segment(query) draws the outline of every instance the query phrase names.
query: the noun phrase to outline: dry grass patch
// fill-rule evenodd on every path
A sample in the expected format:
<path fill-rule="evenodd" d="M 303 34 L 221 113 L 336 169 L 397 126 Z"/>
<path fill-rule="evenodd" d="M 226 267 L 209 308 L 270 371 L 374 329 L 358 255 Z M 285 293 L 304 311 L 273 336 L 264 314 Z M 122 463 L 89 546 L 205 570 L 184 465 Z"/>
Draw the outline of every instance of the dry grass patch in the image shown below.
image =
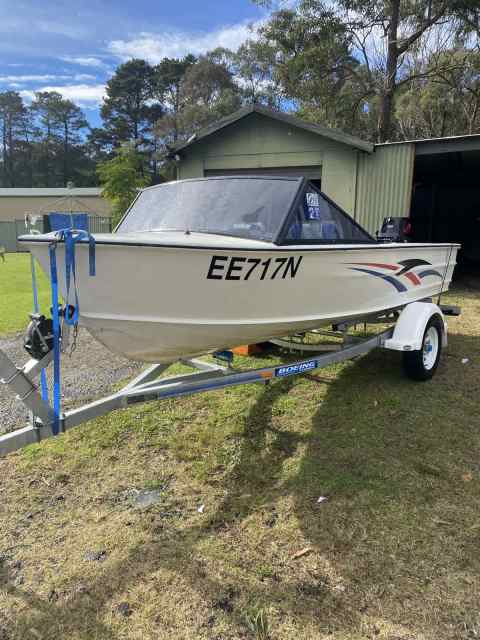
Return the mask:
<path fill-rule="evenodd" d="M 480 300 L 473 290 L 449 294 L 449 300 L 464 307 L 464 316 L 450 321 L 450 347 L 433 382 L 415 385 L 401 376 L 397 354 L 380 351 L 307 377 L 278 381 L 267 387 L 246 386 L 138 407 L 114 414 L 0 461 L 0 554 L 0 638 L 9 640 L 92 639 L 244 639 L 429 640 L 470 640 L 480 633 L 480 465 L 479 460 Z M 139 496 L 152 496 L 153 505 L 138 508 Z M 318 505 L 320 494 L 330 499 Z"/>

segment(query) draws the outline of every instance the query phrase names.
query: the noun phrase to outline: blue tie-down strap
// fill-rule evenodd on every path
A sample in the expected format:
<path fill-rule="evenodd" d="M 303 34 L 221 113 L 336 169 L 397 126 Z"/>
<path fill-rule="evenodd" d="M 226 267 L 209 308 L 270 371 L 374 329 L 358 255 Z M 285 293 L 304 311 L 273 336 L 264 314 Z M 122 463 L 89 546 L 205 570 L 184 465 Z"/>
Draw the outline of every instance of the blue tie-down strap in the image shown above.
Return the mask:
<path fill-rule="evenodd" d="M 54 435 L 58 435 L 60 428 L 61 407 L 60 370 L 60 318 L 57 265 L 56 254 L 57 242 L 63 240 L 65 244 L 65 264 L 66 304 L 68 304 L 71 278 L 73 276 L 75 295 L 75 305 L 71 311 L 67 307 L 63 320 L 70 325 L 77 325 L 79 316 L 79 302 L 76 281 L 75 244 L 80 241 L 89 240 L 89 276 L 95 276 L 95 240 L 88 232 L 81 230 L 64 229 L 57 232 L 55 240 L 49 246 L 50 267 L 52 302 L 52 309 L 54 353 L 53 362 L 54 367 L 53 386 L 53 409 L 54 415 L 52 429 Z"/>
<path fill-rule="evenodd" d="M 88 241 L 89 245 L 89 276 L 95 276 L 96 265 L 95 264 L 95 240 L 87 231 L 81 230 L 64 229 L 56 232 L 56 238 L 65 242 L 65 274 L 66 296 L 66 303 L 69 303 L 69 295 L 72 276 L 73 279 L 75 302 L 71 313 L 67 312 L 65 315 L 65 322 L 70 325 L 77 325 L 79 317 L 79 303 L 76 279 L 75 243 L 83 241 Z"/>
<path fill-rule="evenodd" d="M 38 297 L 38 289 L 36 273 L 35 260 L 33 254 L 30 255 L 31 270 L 32 284 L 33 298 L 34 314 L 40 314 L 40 309 Z M 41 378 L 41 392 L 42 398 L 44 402 L 48 403 L 48 386 L 47 381 L 46 372 L 44 368 L 42 368 L 40 376 Z"/>

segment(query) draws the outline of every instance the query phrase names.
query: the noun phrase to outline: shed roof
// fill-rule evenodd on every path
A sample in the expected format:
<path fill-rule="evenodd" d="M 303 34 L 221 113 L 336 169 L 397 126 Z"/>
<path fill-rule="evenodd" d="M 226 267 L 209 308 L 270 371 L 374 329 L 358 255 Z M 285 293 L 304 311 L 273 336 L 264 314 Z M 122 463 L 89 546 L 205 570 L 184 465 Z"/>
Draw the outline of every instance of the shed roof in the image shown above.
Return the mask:
<path fill-rule="evenodd" d="M 361 139 L 338 130 L 334 129 L 318 124 L 307 122 L 295 116 L 256 104 L 252 104 L 244 107 L 216 122 L 206 127 L 195 134 L 185 142 L 179 143 L 173 147 L 172 151 L 177 152 L 185 149 L 213 134 L 229 126 L 253 113 L 260 114 L 298 128 L 303 129 L 315 134 L 369 153 L 373 153 L 374 145 Z"/>
<path fill-rule="evenodd" d="M 96 187 L 82 187 L 80 188 L 0 188 L 0 197 L 70 197 L 100 197 L 103 189 Z"/>
<path fill-rule="evenodd" d="M 375 147 L 376 146 L 401 145 L 399 144 L 413 143 L 417 144 L 422 143 L 433 143 L 441 141 L 465 141 L 476 140 L 480 145 L 480 134 L 466 134 L 450 136 L 429 138 L 422 138 L 410 139 L 398 141 L 393 141 L 381 143 L 376 143 Z"/>
<path fill-rule="evenodd" d="M 429 155 L 441 153 L 450 153 L 468 151 L 480 151 L 480 134 L 463 134 L 465 135 L 449 136 L 436 138 L 416 139 L 376 144 L 374 147 L 410 144 L 415 146 L 415 155 Z"/>

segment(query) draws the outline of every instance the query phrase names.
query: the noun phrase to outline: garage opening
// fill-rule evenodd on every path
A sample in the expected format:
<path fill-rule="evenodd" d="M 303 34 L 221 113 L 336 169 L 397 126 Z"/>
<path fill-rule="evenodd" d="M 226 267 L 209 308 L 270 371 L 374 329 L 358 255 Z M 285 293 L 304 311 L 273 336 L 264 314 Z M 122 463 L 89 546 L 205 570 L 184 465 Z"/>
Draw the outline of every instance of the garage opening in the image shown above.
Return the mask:
<path fill-rule="evenodd" d="M 480 137 L 477 143 L 479 149 L 459 151 L 459 142 L 455 142 L 456 150 L 448 151 L 448 142 L 444 142 L 439 153 L 434 148 L 435 144 L 430 145 L 432 152 L 428 151 L 428 143 L 420 143 L 416 152 L 411 213 L 412 233 L 414 242 L 458 242 L 463 245 L 458 257 L 459 271 L 480 273 Z"/>
<path fill-rule="evenodd" d="M 300 166 L 296 167 L 286 167 L 237 169 L 205 170 L 204 177 L 213 176 L 255 175 L 294 177 L 304 177 L 312 181 L 317 188 L 321 190 L 321 166 Z"/>

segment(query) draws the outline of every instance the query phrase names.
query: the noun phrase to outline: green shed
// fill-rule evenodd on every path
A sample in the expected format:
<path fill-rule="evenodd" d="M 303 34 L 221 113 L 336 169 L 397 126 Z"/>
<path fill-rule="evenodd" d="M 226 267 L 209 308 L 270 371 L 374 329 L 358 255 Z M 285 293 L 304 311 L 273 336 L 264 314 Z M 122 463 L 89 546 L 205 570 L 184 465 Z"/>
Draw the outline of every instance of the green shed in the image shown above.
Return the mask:
<path fill-rule="evenodd" d="M 243 108 L 193 136 L 187 141 L 176 146 L 172 153 L 177 163 L 177 179 L 222 175 L 275 175 L 304 176 L 314 181 L 324 192 L 372 233 L 376 231 L 386 215 L 407 216 L 410 208 L 414 155 L 413 145 L 375 148 L 373 144 L 340 131 L 301 120 L 295 116 L 254 104 Z"/>

